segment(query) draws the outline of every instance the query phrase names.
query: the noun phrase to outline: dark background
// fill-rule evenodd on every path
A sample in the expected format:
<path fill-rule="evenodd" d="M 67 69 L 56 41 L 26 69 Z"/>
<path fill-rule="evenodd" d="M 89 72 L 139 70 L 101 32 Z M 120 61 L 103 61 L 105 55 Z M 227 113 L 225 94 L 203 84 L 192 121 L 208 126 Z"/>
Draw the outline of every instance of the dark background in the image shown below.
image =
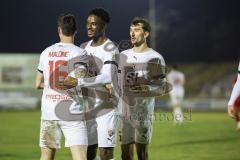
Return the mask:
<path fill-rule="evenodd" d="M 155 49 L 161 53 L 168 62 L 173 62 L 220 61 L 237 61 L 240 54 L 239 35 L 240 37 L 240 12 L 239 8 L 240 4 L 239 0 L 156 0 L 156 17 L 158 25 L 157 38 L 157 46 Z M 1 1 L 0 14 L 0 31 L 1 35 L 0 42 L 0 53 L 39 53 L 48 46 L 58 41 L 56 25 L 56 19 L 60 13 L 70 12 L 75 15 L 78 21 L 78 34 L 75 43 L 78 45 L 87 40 L 85 29 L 85 23 L 88 11 L 93 8 L 101 6 L 108 10 L 111 15 L 111 23 L 109 24 L 107 33 L 110 39 L 116 42 L 129 39 L 129 24 L 134 16 L 138 16 L 147 17 L 149 7 L 148 0 L 123 0 L 119 1 L 103 0 L 43 0 L 39 1 L 35 0 L 6 0 Z"/>

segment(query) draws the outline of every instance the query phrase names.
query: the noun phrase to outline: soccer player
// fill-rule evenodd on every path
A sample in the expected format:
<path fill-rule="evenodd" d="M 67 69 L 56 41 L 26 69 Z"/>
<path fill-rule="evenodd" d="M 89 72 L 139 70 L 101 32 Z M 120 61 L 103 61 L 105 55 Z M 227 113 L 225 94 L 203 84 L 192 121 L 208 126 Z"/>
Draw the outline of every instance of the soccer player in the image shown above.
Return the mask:
<path fill-rule="evenodd" d="M 73 160 L 86 160 L 87 148 L 87 129 L 85 121 L 64 121 L 60 119 L 56 116 L 55 111 L 57 105 L 65 100 L 71 99 L 64 90 L 63 86 L 59 85 L 61 80 L 68 75 L 69 67 L 73 67 L 70 62 L 74 59 L 87 65 L 87 54 L 84 50 L 79 47 L 74 45 L 74 37 L 77 30 L 76 26 L 76 22 L 74 16 L 70 14 L 63 14 L 58 17 L 57 22 L 57 26 L 60 42 L 54 44 L 47 48 L 41 53 L 40 58 L 36 80 L 36 89 L 43 89 L 42 101 L 41 106 L 41 119 L 40 138 L 41 156 L 41 160 L 53 160 L 55 155 L 56 149 L 59 149 L 61 146 L 61 132 L 63 133 L 65 138 L 66 142 L 65 146 L 70 148 L 72 155 Z"/>
<path fill-rule="evenodd" d="M 130 80 L 129 77 L 133 77 L 133 82 L 132 86 L 129 90 L 136 91 L 139 89 L 144 92 L 148 88 L 141 87 L 141 85 L 134 84 L 134 79 L 140 77 L 146 76 L 146 70 L 134 70 L 125 71 L 128 65 L 132 66 L 133 68 L 139 64 L 143 65 L 154 59 L 158 61 L 161 65 L 165 66 L 165 62 L 161 54 L 148 47 L 147 40 L 149 36 L 151 29 L 150 25 L 145 19 L 141 18 L 134 18 L 130 26 L 130 35 L 131 41 L 133 48 L 124 51 L 120 53 L 120 60 L 119 64 L 120 74 L 120 85 L 123 91 L 121 100 L 119 104 L 121 105 L 122 109 L 121 129 L 120 133 L 121 143 L 121 155 L 123 160 L 133 160 L 133 156 L 134 144 L 135 144 L 137 155 L 139 160 L 148 160 L 148 145 L 151 141 L 152 133 L 152 118 L 154 110 L 155 102 L 155 97 L 137 97 L 127 96 L 125 92 L 124 86 L 125 80 Z"/>
<path fill-rule="evenodd" d="M 240 94 L 240 64 L 239 62 L 238 73 L 237 80 L 233 88 L 230 99 L 228 103 L 228 113 L 230 117 L 235 118 L 237 123 L 237 128 L 236 128 L 239 132 L 240 130 L 240 120 L 239 115 L 240 107 L 238 103 L 237 105 L 237 99 L 239 98 Z"/>
<path fill-rule="evenodd" d="M 105 9 L 101 8 L 93 8 L 88 14 L 86 27 L 88 36 L 91 40 L 82 44 L 81 47 L 85 49 L 89 55 L 89 59 L 91 65 L 89 69 L 93 77 L 91 78 L 75 79 L 71 77 L 67 77 L 64 84 L 69 87 L 79 85 L 77 86 L 87 87 L 93 89 L 100 90 L 104 90 L 111 93 L 113 89 L 112 87 L 113 79 L 117 77 L 117 74 L 112 74 L 115 68 L 117 71 L 117 64 L 115 61 L 115 55 L 119 53 L 118 49 L 110 39 L 106 37 L 106 31 L 107 25 L 110 21 L 109 13 Z M 114 109 L 106 114 L 96 118 L 96 120 L 87 121 L 88 131 L 88 145 L 89 143 L 87 154 L 88 160 L 92 160 L 96 158 L 97 148 L 98 147 L 100 152 L 100 156 L 101 160 L 109 160 L 114 158 L 113 154 L 116 144 L 116 140 L 118 117 L 117 109 Z M 100 103 L 101 99 L 96 98 L 93 106 L 97 107 Z"/>
<path fill-rule="evenodd" d="M 172 69 L 170 72 L 167 76 L 168 81 L 172 84 L 172 91 L 170 92 L 170 96 L 171 104 L 173 108 L 173 112 L 174 122 L 176 124 L 181 124 L 183 121 L 183 115 L 182 111 L 181 106 L 184 96 L 184 89 L 185 77 L 183 73 L 178 70 L 177 65 L 173 65 L 172 68 Z"/>

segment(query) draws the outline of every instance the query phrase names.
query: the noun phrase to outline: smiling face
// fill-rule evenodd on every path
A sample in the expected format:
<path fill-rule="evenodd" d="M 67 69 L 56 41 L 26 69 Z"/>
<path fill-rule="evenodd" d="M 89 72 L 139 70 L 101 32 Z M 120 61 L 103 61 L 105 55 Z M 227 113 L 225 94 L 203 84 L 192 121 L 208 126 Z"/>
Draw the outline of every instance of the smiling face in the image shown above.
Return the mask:
<path fill-rule="evenodd" d="M 87 19 L 86 27 L 87 31 L 87 34 L 89 38 L 95 38 L 100 36 L 103 35 L 105 27 L 105 25 L 101 18 L 97 16 L 93 15 L 89 15 Z"/>
<path fill-rule="evenodd" d="M 143 25 L 140 23 L 139 23 L 135 25 L 131 25 L 130 28 L 130 33 L 131 43 L 135 46 L 139 46 L 144 43 L 146 43 L 146 40 L 149 34 L 149 32 L 148 32 L 143 29 Z"/>

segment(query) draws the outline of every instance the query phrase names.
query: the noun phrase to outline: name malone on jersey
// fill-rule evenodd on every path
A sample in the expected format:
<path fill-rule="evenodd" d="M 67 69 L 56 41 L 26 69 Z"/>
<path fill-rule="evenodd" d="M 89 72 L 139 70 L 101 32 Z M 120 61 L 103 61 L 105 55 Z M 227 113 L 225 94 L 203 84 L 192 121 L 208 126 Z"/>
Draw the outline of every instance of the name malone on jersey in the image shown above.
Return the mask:
<path fill-rule="evenodd" d="M 57 51 L 59 52 L 54 51 L 53 52 L 49 52 L 48 57 L 68 57 L 68 53 L 70 53 L 68 51 L 64 52 L 65 51 Z"/>

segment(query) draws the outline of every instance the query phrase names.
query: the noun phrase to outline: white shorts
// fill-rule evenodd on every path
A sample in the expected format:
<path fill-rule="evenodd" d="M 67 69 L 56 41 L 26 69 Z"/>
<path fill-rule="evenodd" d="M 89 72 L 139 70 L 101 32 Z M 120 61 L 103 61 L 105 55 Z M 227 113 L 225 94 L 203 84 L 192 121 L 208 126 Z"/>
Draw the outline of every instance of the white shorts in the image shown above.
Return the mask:
<path fill-rule="evenodd" d="M 51 120 L 41 120 L 40 135 L 40 142 L 39 146 L 41 147 L 54 148 L 58 149 L 61 148 L 61 130 L 65 138 L 65 147 L 69 147 L 77 145 L 88 145 L 87 132 L 86 123 L 83 121 L 69 121 Z"/>
<path fill-rule="evenodd" d="M 115 110 L 112 111 L 102 116 L 96 118 L 96 120 L 93 120 L 87 121 L 88 137 L 88 143 L 89 145 L 98 144 L 98 147 L 114 147 L 116 146 L 117 136 L 117 131 L 119 115 L 117 114 Z"/>
<path fill-rule="evenodd" d="M 145 144 L 149 144 L 151 142 L 153 126 L 152 128 L 152 121 L 148 121 L 147 123 L 148 125 L 139 126 L 135 126 L 134 124 L 129 121 L 131 120 L 125 119 L 123 118 L 121 121 L 120 136 L 119 134 L 120 138 L 121 144 L 129 144 L 137 142 L 138 143 Z"/>

